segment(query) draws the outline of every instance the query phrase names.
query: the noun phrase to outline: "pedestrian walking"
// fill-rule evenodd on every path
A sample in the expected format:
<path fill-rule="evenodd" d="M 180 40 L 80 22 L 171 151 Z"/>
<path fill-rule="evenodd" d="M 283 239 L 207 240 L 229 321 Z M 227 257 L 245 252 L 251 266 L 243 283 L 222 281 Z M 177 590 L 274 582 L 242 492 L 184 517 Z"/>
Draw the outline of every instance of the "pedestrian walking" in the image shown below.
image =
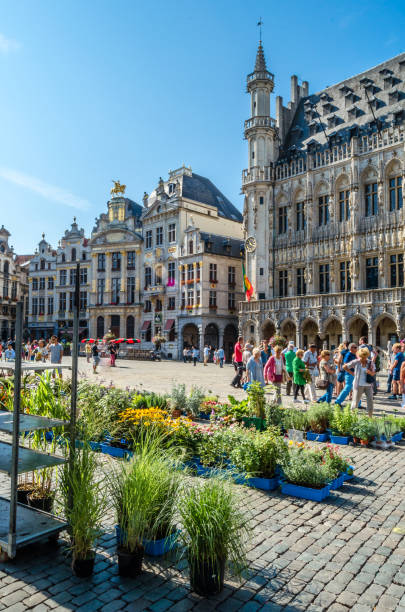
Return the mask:
<path fill-rule="evenodd" d="M 357 408 L 361 400 L 363 393 L 366 394 L 368 414 L 370 418 L 373 414 L 373 385 L 375 374 L 375 366 L 371 358 L 369 349 L 365 346 L 364 346 L 358 350 L 358 358 L 354 360 L 349 364 L 345 366 L 346 369 L 350 368 L 354 368 L 353 397 L 351 406 L 352 410 Z"/>
<path fill-rule="evenodd" d="M 117 355 L 117 349 L 115 344 L 111 343 L 110 343 L 109 347 L 110 357 L 110 363 L 111 367 L 115 367 L 115 363 Z"/>
<path fill-rule="evenodd" d="M 199 352 L 198 348 L 193 346 L 192 349 L 192 355 L 193 365 L 196 366 L 196 364 L 199 359 Z"/>
<path fill-rule="evenodd" d="M 281 385 L 283 380 L 283 376 L 286 371 L 285 368 L 285 362 L 284 357 L 282 354 L 282 347 L 278 345 L 274 346 L 275 355 L 270 356 L 265 366 L 264 371 L 264 378 L 266 382 L 270 382 L 275 387 L 275 391 L 276 403 L 280 405 L 282 404 L 281 391 Z"/>
<path fill-rule="evenodd" d="M 91 358 L 92 350 L 90 342 L 87 342 L 85 345 L 85 351 L 87 363 L 89 363 Z"/>
<path fill-rule="evenodd" d="M 392 395 L 387 398 L 395 401 L 400 392 L 400 372 L 402 364 L 405 358 L 403 352 L 401 352 L 401 347 L 400 343 L 395 343 L 392 348 L 393 358 L 392 362 L 390 366 L 390 370 L 392 377 Z"/>
<path fill-rule="evenodd" d="M 298 393 L 300 392 L 305 403 L 306 402 L 305 395 L 304 391 L 307 380 L 305 376 L 305 372 L 308 371 L 306 364 L 303 360 L 304 352 L 301 348 L 296 351 L 295 357 L 293 361 L 293 370 L 294 392 L 294 402 L 298 402 Z"/>
<path fill-rule="evenodd" d="M 309 399 L 313 402 L 317 402 L 317 397 L 315 383 L 317 377 L 319 376 L 318 361 L 316 346 L 315 344 L 311 344 L 308 350 L 304 353 L 303 360 L 307 367 L 309 371 L 311 376 L 311 380 L 307 383 L 306 388 L 309 395 Z"/>
<path fill-rule="evenodd" d="M 234 362 L 236 366 L 236 374 L 231 383 L 231 386 L 235 387 L 240 388 L 241 384 L 241 380 L 243 373 L 243 338 L 244 337 L 240 336 L 235 344 L 234 349 Z"/>
<path fill-rule="evenodd" d="M 186 363 L 187 363 L 188 357 L 188 349 L 185 347 L 183 350 L 183 362 Z"/>
<path fill-rule="evenodd" d="M 283 351 L 285 362 L 287 380 L 286 389 L 286 396 L 290 396 L 293 383 L 293 362 L 295 358 L 297 349 L 295 347 L 293 341 L 290 341 L 285 352 Z"/>
<path fill-rule="evenodd" d="M 317 400 L 317 403 L 326 402 L 331 403 L 333 391 L 336 379 L 336 370 L 329 350 L 323 350 L 321 353 L 321 358 L 319 366 L 320 374 L 320 381 L 323 385 L 325 391 L 324 395 Z"/>
<path fill-rule="evenodd" d="M 344 387 L 336 399 L 334 404 L 342 405 L 346 398 L 352 390 L 354 379 L 354 367 L 351 366 L 346 368 L 345 366 L 350 364 L 353 361 L 357 359 L 357 345 L 354 343 L 349 343 L 349 352 L 345 355 L 342 366 L 342 370 L 344 371 Z"/>
<path fill-rule="evenodd" d="M 220 368 L 223 368 L 224 361 L 225 359 L 225 355 L 224 348 L 222 347 L 218 349 L 217 354 L 217 359 L 219 363 Z"/>
<path fill-rule="evenodd" d="M 204 366 L 207 366 L 209 358 L 210 352 L 210 348 L 206 345 L 205 345 L 203 350 Z"/>
<path fill-rule="evenodd" d="M 252 354 L 247 363 L 246 369 L 247 377 L 247 382 L 251 383 L 257 381 L 255 382 L 259 382 L 262 387 L 265 387 L 265 383 L 263 371 L 263 367 L 261 359 L 261 350 L 258 348 L 254 348 Z"/>
<path fill-rule="evenodd" d="M 405 361 L 404 361 L 401 366 L 400 375 L 400 383 L 401 387 L 402 399 L 401 407 L 404 411 L 405 409 Z"/>
<path fill-rule="evenodd" d="M 97 366 L 99 365 L 100 361 L 99 351 L 98 349 L 97 342 L 95 342 L 92 347 L 92 352 L 93 368 L 93 372 L 94 374 L 97 373 Z"/>
<path fill-rule="evenodd" d="M 63 355 L 63 346 L 58 341 L 57 337 L 54 334 L 51 338 L 51 343 L 49 346 L 50 360 L 51 364 L 61 364 Z M 56 368 L 53 372 L 53 376 L 55 376 L 55 372 L 57 371 L 60 378 L 62 378 L 62 368 Z"/>

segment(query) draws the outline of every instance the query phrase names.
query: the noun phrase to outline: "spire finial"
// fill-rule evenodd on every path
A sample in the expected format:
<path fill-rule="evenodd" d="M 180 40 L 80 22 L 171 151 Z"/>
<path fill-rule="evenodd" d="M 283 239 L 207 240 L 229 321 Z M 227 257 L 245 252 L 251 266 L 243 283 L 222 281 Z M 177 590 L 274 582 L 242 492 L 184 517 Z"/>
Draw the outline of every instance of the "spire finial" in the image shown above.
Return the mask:
<path fill-rule="evenodd" d="M 73 221 L 75 224 L 76 222 L 76 216 L 74 216 Z"/>
<path fill-rule="evenodd" d="M 45 237 L 45 233 L 42 233 L 42 238 L 44 241 Z"/>
<path fill-rule="evenodd" d="M 258 22 L 257 25 L 259 28 L 259 32 L 260 34 L 259 41 L 261 45 L 262 39 L 262 26 L 264 23 L 261 17 L 260 17 Z"/>

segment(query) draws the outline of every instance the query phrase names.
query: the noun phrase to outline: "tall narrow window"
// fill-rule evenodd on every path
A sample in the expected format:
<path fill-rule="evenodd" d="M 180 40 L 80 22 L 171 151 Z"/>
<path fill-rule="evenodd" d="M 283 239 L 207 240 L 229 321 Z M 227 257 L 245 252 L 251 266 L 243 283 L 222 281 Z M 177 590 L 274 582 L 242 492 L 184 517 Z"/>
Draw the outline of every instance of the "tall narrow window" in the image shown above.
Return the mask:
<path fill-rule="evenodd" d="M 48 304 L 47 313 L 48 315 L 52 315 L 53 314 L 54 306 L 54 298 L 52 297 L 48 297 Z"/>
<path fill-rule="evenodd" d="M 402 195 L 402 177 L 398 176 L 389 180 L 389 195 L 390 211 L 398 210 L 402 208 L 403 204 Z"/>
<path fill-rule="evenodd" d="M 103 253 L 99 253 L 97 257 L 98 265 L 97 267 L 98 271 L 105 271 L 105 254 Z"/>
<path fill-rule="evenodd" d="M 212 282 L 217 282 L 217 264 L 210 263 L 209 268 L 209 281 Z"/>
<path fill-rule="evenodd" d="M 350 265 L 350 261 L 344 261 L 339 263 L 340 283 L 340 291 L 343 292 L 351 291 L 351 286 Z"/>
<path fill-rule="evenodd" d="M 282 297 L 286 297 L 288 292 L 288 271 L 286 270 L 280 270 L 279 273 L 279 296 Z"/>
<path fill-rule="evenodd" d="M 112 255 L 112 270 L 115 271 L 119 271 L 121 268 L 121 253 L 119 252 L 113 252 Z"/>
<path fill-rule="evenodd" d="M 32 309 L 31 314 L 33 315 L 37 315 L 38 313 L 38 299 L 39 298 L 35 297 L 32 300 Z"/>
<path fill-rule="evenodd" d="M 87 308 L 87 292 L 85 291 L 80 291 L 80 299 L 79 303 L 80 311 L 85 311 Z"/>
<path fill-rule="evenodd" d="M 161 246 L 163 243 L 163 227 L 160 226 L 156 228 L 156 244 L 157 246 Z"/>
<path fill-rule="evenodd" d="M 76 248 L 72 248 L 71 255 L 71 261 L 76 261 Z"/>
<path fill-rule="evenodd" d="M 104 294 L 105 282 L 104 278 L 99 278 L 97 281 L 97 304 L 101 306 L 104 302 Z"/>
<path fill-rule="evenodd" d="M 157 266 L 155 270 L 155 285 L 161 285 L 162 283 L 162 266 Z"/>
<path fill-rule="evenodd" d="M 339 191 L 339 221 L 341 222 L 349 220 L 350 216 L 350 208 L 349 204 L 350 190 Z"/>
<path fill-rule="evenodd" d="M 81 268 L 80 269 L 80 284 L 83 285 L 87 284 L 88 281 L 87 276 L 87 268 L 83 267 Z"/>
<path fill-rule="evenodd" d="M 296 203 L 296 227 L 297 231 L 299 231 L 304 230 L 306 225 L 305 218 L 305 207 L 304 202 L 300 202 Z"/>
<path fill-rule="evenodd" d="M 135 259 L 136 255 L 135 251 L 131 251 L 127 252 L 127 269 L 130 270 L 135 270 Z"/>
<path fill-rule="evenodd" d="M 378 288 L 378 257 L 371 257 L 366 259 L 366 289 L 371 289 Z"/>
<path fill-rule="evenodd" d="M 76 270 L 75 268 L 71 268 L 69 272 L 69 284 L 71 285 L 75 285 L 76 274 Z"/>
<path fill-rule="evenodd" d="M 45 288 L 45 277 L 40 277 L 39 282 L 39 288 L 40 290 L 44 290 Z"/>
<path fill-rule="evenodd" d="M 145 236 L 145 248 L 148 249 L 152 248 L 152 230 L 147 230 Z"/>
<path fill-rule="evenodd" d="M 145 270 L 145 289 L 147 289 L 152 283 L 152 270 L 150 267 L 146 267 Z"/>
<path fill-rule="evenodd" d="M 49 291 L 50 290 L 54 289 L 54 278 L 52 277 L 48 277 L 48 283 L 47 287 Z"/>
<path fill-rule="evenodd" d="M 59 312 L 64 312 L 66 311 L 67 301 L 66 296 L 66 292 L 61 292 L 59 295 Z"/>
<path fill-rule="evenodd" d="M 39 315 L 44 315 L 45 313 L 45 299 L 44 297 L 40 297 L 39 300 Z"/>
<path fill-rule="evenodd" d="M 59 282 L 60 286 L 64 286 L 66 285 L 67 275 L 67 271 L 62 269 L 62 270 L 59 271 Z"/>
<path fill-rule="evenodd" d="M 230 310 L 234 310 L 235 308 L 235 293 L 228 293 L 228 309 Z"/>
<path fill-rule="evenodd" d="M 323 264 L 319 265 L 319 289 L 320 293 L 329 293 L 330 288 L 329 275 L 329 264 Z"/>
<path fill-rule="evenodd" d="M 210 291 L 209 294 L 209 307 L 212 308 L 216 308 L 217 306 L 217 292 L 215 291 Z"/>
<path fill-rule="evenodd" d="M 319 226 L 327 225 L 329 220 L 328 195 L 323 195 L 325 196 L 320 196 L 318 200 L 318 222 Z"/>
<path fill-rule="evenodd" d="M 235 284 L 236 272 L 235 267 L 231 266 L 229 266 L 228 269 L 228 285 L 233 287 Z"/>
<path fill-rule="evenodd" d="M 168 227 L 168 242 L 175 242 L 176 240 L 176 227 L 175 223 L 171 223 Z"/>
<path fill-rule="evenodd" d="M 297 268 L 296 272 L 297 290 L 297 295 L 305 295 L 306 293 L 305 271 L 305 268 Z"/>
<path fill-rule="evenodd" d="M 112 288 L 111 303 L 114 304 L 118 304 L 120 300 L 120 278 L 112 278 Z"/>
<path fill-rule="evenodd" d="M 287 207 L 285 206 L 280 206 L 278 210 L 278 233 L 281 234 L 285 234 L 287 231 Z"/>
<path fill-rule="evenodd" d="M 132 304 L 134 304 L 135 300 L 135 278 L 133 277 L 128 277 L 127 280 L 127 303 Z"/>
<path fill-rule="evenodd" d="M 403 253 L 395 254 L 390 256 L 390 287 L 402 287 L 404 284 L 404 276 L 403 257 Z"/>
<path fill-rule="evenodd" d="M 365 216 L 372 216 L 378 214 L 378 200 L 377 183 L 373 183 L 365 186 Z"/>
<path fill-rule="evenodd" d="M 96 332 L 97 338 L 103 338 L 104 334 L 104 317 L 100 316 L 98 316 L 97 319 L 96 328 Z"/>

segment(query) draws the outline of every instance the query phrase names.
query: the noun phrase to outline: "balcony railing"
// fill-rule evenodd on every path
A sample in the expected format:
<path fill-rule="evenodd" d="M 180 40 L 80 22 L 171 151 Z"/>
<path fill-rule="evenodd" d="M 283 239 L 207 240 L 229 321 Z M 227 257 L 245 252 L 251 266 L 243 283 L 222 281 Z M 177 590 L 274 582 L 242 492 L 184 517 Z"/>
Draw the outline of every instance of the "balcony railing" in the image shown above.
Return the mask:
<path fill-rule="evenodd" d="M 263 300 L 259 300 L 248 302 L 240 302 L 239 314 L 258 313 L 263 312 L 268 313 L 272 311 L 287 310 L 298 310 L 314 308 L 324 309 L 330 309 L 334 307 L 356 306 L 367 305 L 380 305 L 384 306 L 388 303 L 402 303 L 405 299 L 405 288 L 380 288 L 382 289 L 364 290 L 358 290 L 350 292 L 345 292 L 322 294 L 308 294 L 304 296 L 294 296 L 282 298 L 278 297 Z"/>
<path fill-rule="evenodd" d="M 275 119 L 268 116 L 257 116 L 249 119 L 244 122 L 245 131 L 252 128 L 261 127 L 265 127 L 274 128 L 276 127 L 276 123 Z"/>

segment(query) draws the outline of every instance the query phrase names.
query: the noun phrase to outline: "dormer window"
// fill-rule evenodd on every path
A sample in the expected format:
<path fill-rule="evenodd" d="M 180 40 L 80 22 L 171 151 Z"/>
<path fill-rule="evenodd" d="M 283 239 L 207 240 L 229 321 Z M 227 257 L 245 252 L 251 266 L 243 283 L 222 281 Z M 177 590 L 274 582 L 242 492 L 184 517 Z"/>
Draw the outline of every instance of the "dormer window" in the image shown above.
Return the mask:
<path fill-rule="evenodd" d="M 168 187 L 169 191 L 169 193 L 170 195 L 174 193 L 175 191 L 175 184 L 173 183 L 169 183 Z"/>
<path fill-rule="evenodd" d="M 348 93 L 353 91 L 352 89 L 345 85 L 339 89 L 339 90 L 343 96 L 346 96 Z"/>
<path fill-rule="evenodd" d="M 351 107 L 353 108 L 348 109 L 348 114 L 351 119 L 355 118 L 361 114 L 361 112 L 359 108 L 355 106 Z"/>
<path fill-rule="evenodd" d="M 329 102 L 327 102 L 322 106 L 323 114 L 324 115 L 326 115 L 332 112 L 333 107 L 332 106 Z"/>
<path fill-rule="evenodd" d="M 389 103 L 392 104 L 397 102 L 401 99 L 401 95 L 399 91 L 397 90 L 394 91 L 389 93 Z"/>

